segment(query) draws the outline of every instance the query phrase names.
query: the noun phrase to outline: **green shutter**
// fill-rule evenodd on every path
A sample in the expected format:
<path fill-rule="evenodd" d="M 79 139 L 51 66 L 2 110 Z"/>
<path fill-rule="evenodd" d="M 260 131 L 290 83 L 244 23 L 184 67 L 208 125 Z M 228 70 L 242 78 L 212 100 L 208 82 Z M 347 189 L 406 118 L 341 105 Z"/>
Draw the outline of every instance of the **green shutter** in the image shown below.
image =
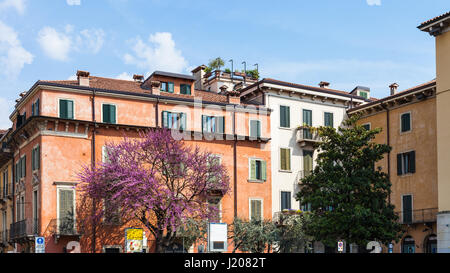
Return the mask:
<path fill-rule="evenodd" d="M 68 115 L 68 111 L 67 106 L 68 108 L 67 102 L 69 101 L 65 100 L 60 100 L 60 118 L 62 118 L 67 119 Z"/>
<path fill-rule="evenodd" d="M 205 115 L 202 115 L 202 132 L 207 132 L 207 128 L 206 117 Z"/>
<path fill-rule="evenodd" d="M 103 113 L 103 118 L 102 122 L 106 123 L 110 123 L 110 115 L 111 117 L 109 105 L 105 104 L 102 105 Z"/>
<path fill-rule="evenodd" d="M 288 107 L 284 106 L 280 106 L 280 127 L 288 127 L 287 122 L 287 113 L 286 108 Z"/>
<path fill-rule="evenodd" d="M 261 161 L 261 179 L 264 181 L 268 180 L 267 179 L 266 161 Z"/>
<path fill-rule="evenodd" d="M 36 102 L 35 110 L 36 114 L 36 115 L 40 115 L 40 99 L 38 98 Z"/>
<path fill-rule="evenodd" d="M 35 168 L 35 149 L 32 149 L 32 169 L 34 172 Z"/>
<path fill-rule="evenodd" d="M 36 163 L 37 169 L 40 169 L 40 146 L 37 147 L 36 158 L 37 158 Z"/>
<path fill-rule="evenodd" d="M 74 112 L 73 105 L 73 101 L 69 101 L 71 100 L 67 101 L 67 117 L 68 119 L 72 119 L 74 118 L 74 114 L 72 113 Z"/>
<path fill-rule="evenodd" d="M 170 93 L 174 93 L 174 83 L 172 82 L 168 82 L 168 92 Z"/>
<path fill-rule="evenodd" d="M 162 114 L 162 120 L 163 128 L 168 128 L 168 119 L 167 115 L 168 113 L 167 111 L 163 111 Z"/>
<path fill-rule="evenodd" d="M 290 150 L 288 149 L 280 148 L 280 158 L 281 166 L 280 164 L 281 170 L 290 170 Z"/>
<path fill-rule="evenodd" d="M 333 113 L 325 113 L 324 127 L 325 126 L 333 127 L 334 126 L 333 121 Z"/>
<path fill-rule="evenodd" d="M 413 152 L 410 152 L 410 171 L 411 173 L 415 173 L 416 169 L 415 171 L 416 167 L 415 160 L 415 151 L 411 151 Z"/>
<path fill-rule="evenodd" d="M 114 105 L 109 105 L 110 113 L 110 118 L 109 123 L 116 124 L 116 106 Z"/>
<path fill-rule="evenodd" d="M 222 133 L 223 134 L 225 130 L 224 117 L 217 117 L 217 127 L 218 133 Z"/>
<path fill-rule="evenodd" d="M 261 220 L 261 200 L 251 200 L 251 219 L 260 220 Z"/>
<path fill-rule="evenodd" d="M 35 116 L 35 105 L 33 102 L 32 107 L 32 116 Z"/>
<path fill-rule="evenodd" d="M 397 175 L 402 175 L 402 154 L 397 154 Z"/>
<path fill-rule="evenodd" d="M 252 180 L 256 180 L 256 160 L 252 159 L 250 159 L 250 179 Z"/>
<path fill-rule="evenodd" d="M 187 126 L 186 128 L 186 114 L 184 113 L 180 113 L 180 125 L 179 129 L 182 130 L 186 130 Z"/>
<path fill-rule="evenodd" d="M 69 232 L 73 230 L 74 211 L 73 196 L 73 191 L 71 190 L 60 190 L 59 194 L 60 196 L 59 205 L 59 215 L 60 223 L 59 221 L 60 227 L 59 225 L 60 229 L 61 232 L 65 231 Z"/>

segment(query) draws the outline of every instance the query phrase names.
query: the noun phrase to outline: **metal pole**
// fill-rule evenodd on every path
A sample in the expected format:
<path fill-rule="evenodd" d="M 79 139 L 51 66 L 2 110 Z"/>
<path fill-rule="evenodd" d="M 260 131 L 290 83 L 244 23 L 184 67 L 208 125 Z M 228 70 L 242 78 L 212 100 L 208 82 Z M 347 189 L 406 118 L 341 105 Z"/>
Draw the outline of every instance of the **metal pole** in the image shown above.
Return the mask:
<path fill-rule="evenodd" d="M 234 74 L 233 65 L 233 59 L 230 59 L 229 62 L 231 62 L 231 81 L 233 85 L 233 72 Z"/>
<path fill-rule="evenodd" d="M 246 62 L 244 61 L 241 63 L 244 64 L 244 86 L 246 82 Z"/>

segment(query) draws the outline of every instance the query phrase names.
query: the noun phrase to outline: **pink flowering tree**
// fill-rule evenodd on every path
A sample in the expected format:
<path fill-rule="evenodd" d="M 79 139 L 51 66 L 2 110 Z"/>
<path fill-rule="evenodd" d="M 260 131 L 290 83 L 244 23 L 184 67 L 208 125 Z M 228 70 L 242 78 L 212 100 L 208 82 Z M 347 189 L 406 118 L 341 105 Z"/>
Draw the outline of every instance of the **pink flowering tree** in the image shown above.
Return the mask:
<path fill-rule="evenodd" d="M 200 148 L 187 145 L 182 141 L 177 141 L 172 138 L 170 130 L 163 129 L 149 130 L 139 138 L 133 139 L 126 138 L 118 144 L 108 144 L 106 160 L 94 167 L 86 166 L 79 175 L 81 182 L 81 191 L 91 199 L 109 204 L 106 209 L 101 204 L 93 215 L 99 222 L 108 212 L 113 211 L 121 218 L 132 219 L 139 221 L 155 236 L 156 252 L 163 252 L 176 239 L 178 231 L 183 228 L 188 219 L 197 219 L 202 221 L 216 217 L 218 213 L 217 207 L 207 201 L 210 196 L 224 196 L 229 190 L 229 178 L 226 170 L 218 158 L 206 151 L 201 151 Z"/>

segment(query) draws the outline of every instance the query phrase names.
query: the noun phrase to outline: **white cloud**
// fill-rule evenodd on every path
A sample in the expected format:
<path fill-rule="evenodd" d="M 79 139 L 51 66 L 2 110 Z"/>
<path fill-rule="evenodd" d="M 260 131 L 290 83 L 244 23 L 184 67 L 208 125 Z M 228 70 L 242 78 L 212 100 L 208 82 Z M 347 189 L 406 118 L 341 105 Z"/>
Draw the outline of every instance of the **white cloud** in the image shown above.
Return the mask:
<path fill-rule="evenodd" d="M 119 75 L 115 77 L 117 78 L 115 79 L 125 80 L 133 81 L 131 80 L 133 80 L 133 76 L 127 73 L 128 72 L 124 72 Z"/>
<path fill-rule="evenodd" d="M 67 79 L 67 80 L 71 80 L 72 81 L 77 80 L 77 76 L 75 75 L 71 75 L 73 76 L 69 76 Z"/>
<path fill-rule="evenodd" d="M 128 53 L 123 57 L 126 64 L 131 64 L 143 69 L 147 69 L 147 73 L 152 72 L 155 70 L 163 70 L 171 72 L 180 73 L 184 72 L 188 65 L 180 50 L 177 49 L 171 33 L 165 32 L 159 32 L 149 35 L 148 44 L 144 42 L 139 38 L 135 39 L 131 48 L 133 52 L 132 54 Z"/>
<path fill-rule="evenodd" d="M 6 9 L 10 8 L 14 8 L 20 14 L 24 14 L 26 5 L 25 4 L 25 0 L 5 0 L 1 2 L 0 3 L 0 11 L 6 10 Z"/>
<path fill-rule="evenodd" d="M 366 0 L 367 4 L 371 6 L 375 6 L 373 5 L 380 6 L 381 4 L 381 0 Z"/>
<path fill-rule="evenodd" d="M 71 6 L 77 5 L 77 6 L 81 5 L 81 0 L 66 0 L 66 3 Z"/>
<path fill-rule="evenodd" d="M 42 49 L 43 49 L 47 56 L 53 59 L 61 61 L 65 61 L 69 59 L 69 53 L 72 45 L 72 41 L 70 37 L 64 33 L 57 32 L 54 28 L 49 27 L 45 27 L 39 31 L 38 37 L 38 41 Z"/>
<path fill-rule="evenodd" d="M 73 51 L 96 54 L 100 51 L 103 46 L 105 34 L 102 29 L 85 29 L 76 34 L 75 27 L 71 25 L 66 25 L 63 32 L 59 32 L 55 29 L 50 27 L 45 27 L 38 33 L 38 41 L 42 49 L 43 49 L 47 56 L 53 59 L 61 61 L 66 61 L 70 59 L 69 54 Z"/>
<path fill-rule="evenodd" d="M 15 78 L 21 71 L 25 64 L 31 64 L 34 58 L 32 54 L 23 48 L 16 32 L 10 27 L 6 25 L 0 20 L 0 75 Z"/>

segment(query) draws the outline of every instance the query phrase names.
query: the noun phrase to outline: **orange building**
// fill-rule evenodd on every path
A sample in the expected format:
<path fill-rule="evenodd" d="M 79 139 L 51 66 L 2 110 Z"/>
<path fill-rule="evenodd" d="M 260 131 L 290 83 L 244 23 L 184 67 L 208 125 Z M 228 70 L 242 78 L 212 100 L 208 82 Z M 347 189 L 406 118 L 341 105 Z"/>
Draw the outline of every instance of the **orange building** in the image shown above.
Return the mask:
<path fill-rule="evenodd" d="M 358 123 L 369 128 L 382 128 L 382 132 L 376 136 L 375 142 L 391 145 L 392 149 L 389 155 L 379 162 L 379 166 L 389 175 L 392 186 L 389 201 L 393 204 L 405 231 L 400 243 L 394 245 L 393 252 L 398 253 L 435 253 L 437 249 L 437 226 L 436 226 L 438 207 L 437 158 L 436 131 L 437 127 L 436 118 L 436 80 L 417 86 L 397 93 L 398 84 L 391 84 L 391 95 L 379 100 L 353 108 L 348 111 L 348 115 L 360 114 L 361 118 Z"/>
<path fill-rule="evenodd" d="M 222 221 L 230 224 L 234 217 L 261 217 L 271 220 L 271 194 L 270 137 L 269 110 L 261 106 L 241 103 L 237 92 L 223 92 L 219 93 L 195 89 L 193 76 L 156 71 L 144 81 L 142 76 L 135 75 L 134 82 L 90 76 L 88 72 L 78 71 L 76 81 L 37 81 L 27 93 L 22 93 L 10 118 L 13 122 L 13 128 L 6 141 L 12 152 L 12 160 L 14 167 L 14 217 L 10 228 L 11 242 L 17 244 L 16 252 L 34 252 L 34 239 L 38 236 L 45 236 L 46 252 L 59 252 L 70 251 L 74 241 L 80 244 L 82 252 L 97 252 L 124 251 L 124 229 L 130 226 L 105 222 L 94 232 L 87 227 L 80 226 L 77 218 L 86 212 L 83 206 L 83 196 L 77 192 L 78 175 L 83 165 L 102 161 L 104 143 L 120 141 L 124 136 L 137 137 L 141 131 L 151 128 L 183 128 L 191 138 L 186 141 L 187 145 L 196 145 L 220 157 L 229 174 L 231 190 L 220 202 Z M 144 244 L 149 252 L 153 249 L 153 239 L 147 230 Z M 259 130 L 250 132 L 249 118 L 259 120 Z M 253 174 L 256 170 L 250 167 L 255 160 L 262 163 L 257 180 Z M 68 215 L 73 215 L 71 229 L 64 229 Z"/>

